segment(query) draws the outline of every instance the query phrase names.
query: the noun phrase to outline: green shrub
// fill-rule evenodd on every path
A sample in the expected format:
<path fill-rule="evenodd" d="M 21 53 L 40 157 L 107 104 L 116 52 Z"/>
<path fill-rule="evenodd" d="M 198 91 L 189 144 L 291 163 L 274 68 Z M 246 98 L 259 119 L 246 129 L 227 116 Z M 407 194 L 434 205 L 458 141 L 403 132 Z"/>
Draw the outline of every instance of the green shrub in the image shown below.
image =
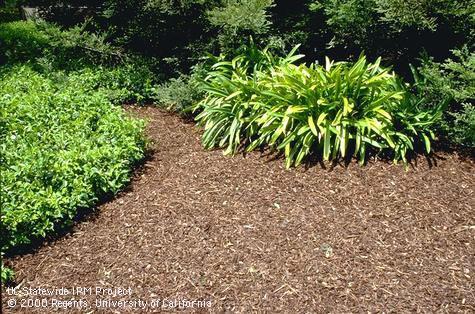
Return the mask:
<path fill-rule="evenodd" d="M 471 148 L 475 148 L 475 106 L 470 103 L 462 103 L 462 109 L 458 112 L 453 112 L 449 113 L 452 117 L 452 126 L 449 124 L 447 128 L 448 135 L 450 140 L 455 143 Z"/>
<path fill-rule="evenodd" d="M 203 142 L 205 148 L 226 147 L 225 154 L 235 153 L 242 145 L 249 151 L 266 144 L 285 153 L 287 167 L 300 164 L 302 160 L 314 151 L 319 151 L 324 160 L 346 157 L 350 151 L 363 163 L 366 157 L 367 148 L 391 152 L 395 161 L 402 160 L 407 163 L 406 155 L 416 149 L 416 144 L 422 145 L 430 152 L 430 140 L 434 138 L 431 127 L 441 114 L 439 108 L 423 111 L 418 100 L 395 75 L 379 65 L 379 59 L 375 64 L 368 63 L 363 56 L 354 64 L 343 62 L 334 63 L 327 60 L 325 67 L 315 64 L 309 66 L 293 64 L 303 56 L 295 56 L 293 50 L 286 58 L 276 58 L 265 49 L 257 59 L 246 54 L 237 57 L 230 61 L 221 61 L 215 64 L 202 86 L 207 95 L 196 107 L 202 111 L 196 118 L 199 124 L 204 127 Z"/>
<path fill-rule="evenodd" d="M 50 59 L 55 61 L 57 67 L 65 68 L 89 65 L 113 65 L 121 63 L 126 57 L 121 49 L 113 46 L 106 41 L 106 35 L 102 33 L 92 33 L 86 31 L 87 23 L 83 24 L 67 29 L 62 29 L 52 24 L 44 22 L 36 22 L 36 28 L 38 32 L 45 35 L 48 39 L 48 46 L 45 52 Z"/>
<path fill-rule="evenodd" d="M 3 63 L 12 63 L 30 60 L 42 55 L 44 50 L 48 45 L 48 38 L 45 34 L 38 32 L 35 23 L 32 22 L 16 21 L 17 22 L 5 23 L 0 24 L 0 61 Z"/>
<path fill-rule="evenodd" d="M 417 79 L 419 92 L 427 101 L 427 106 L 433 107 L 437 105 L 441 100 L 445 99 L 449 102 L 446 111 L 445 109 L 443 122 L 440 126 L 439 130 L 442 136 L 447 137 L 448 140 L 455 144 L 475 148 L 475 114 L 474 110 L 475 100 L 475 53 L 466 47 L 458 50 L 453 50 L 453 57 L 443 62 L 439 63 L 427 58 L 418 70 Z"/>
<path fill-rule="evenodd" d="M 34 61 L 38 58 L 46 58 L 57 68 L 65 69 L 78 68 L 88 65 L 113 65 L 123 62 L 126 57 L 120 49 L 111 45 L 105 41 L 105 34 L 95 33 L 90 33 L 85 31 L 86 23 L 66 30 L 52 24 L 44 22 L 24 21 L 15 21 L 17 22 L 5 23 L 0 24 L 0 39 L 2 43 L 0 50 L 6 58 L 6 62 L 10 64 L 20 62 Z"/>
<path fill-rule="evenodd" d="M 273 0 L 223 0 L 221 5 L 217 5 L 206 12 L 209 22 L 213 28 L 218 29 L 216 38 L 218 46 L 222 52 L 231 52 L 246 43 L 247 38 L 251 35 L 255 38 L 267 38 L 272 25 L 270 18 L 270 14 L 269 10 L 274 6 Z M 214 37 L 210 37 L 211 47 L 214 42 Z"/>
<path fill-rule="evenodd" d="M 19 8 L 11 7 L 0 7 L 0 23 L 3 23 L 16 21 L 21 19 L 21 15 L 18 9 Z"/>
<path fill-rule="evenodd" d="M 222 49 L 228 51 L 238 45 L 250 35 L 265 34 L 270 31 L 270 15 L 268 9 L 272 7 L 273 0 L 186 0 L 174 1 L 152 0 L 130 0 L 122 1 L 112 0 L 101 3 L 88 0 L 79 0 L 74 3 L 75 7 L 85 6 L 91 9 L 87 17 L 92 19 L 97 28 L 109 34 L 108 38 L 117 45 L 148 56 L 154 56 L 161 59 L 170 58 L 175 59 L 177 67 L 168 69 L 172 75 L 182 72 L 187 72 L 192 65 L 207 52 Z M 71 26 L 74 7 L 66 8 L 64 1 L 52 0 L 41 0 L 39 4 L 46 20 L 56 22 L 62 25 Z"/>
<path fill-rule="evenodd" d="M 77 76 L 85 80 L 83 86 L 88 86 L 92 89 L 100 89 L 108 94 L 110 100 L 116 103 L 134 101 L 142 102 L 150 99 L 152 95 L 152 88 L 156 83 L 157 77 L 152 71 L 152 62 L 136 56 L 126 55 L 116 48 L 105 42 L 104 35 L 91 34 L 84 31 L 83 26 L 79 26 L 66 30 L 62 30 L 58 27 L 48 23 L 37 23 L 30 21 L 20 21 L 11 23 L 0 24 L 0 41 L 4 44 L 0 45 L 0 59 L 3 54 L 3 61 L 10 65 L 25 62 L 32 64 L 36 70 L 47 76 L 72 80 Z"/>
<path fill-rule="evenodd" d="M 459 0 L 343 0 L 312 0 L 309 7 L 313 14 L 304 14 L 304 16 L 317 18 L 324 21 L 324 25 L 319 25 L 323 34 L 316 32 L 309 37 L 316 37 L 313 42 L 320 40 L 326 41 L 334 54 L 345 57 L 358 55 L 362 50 L 372 56 L 381 55 L 401 68 L 405 69 L 407 63 L 414 63 L 422 51 L 426 51 L 435 56 L 444 57 L 449 54 L 449 50 L 464 44 L 475 45 L 475 8 L 473 1 Z"/>
<path fill-rule="evenodd" d="M 129 180 L 131 167 L 144 156 L 143 122 L 127 118 L 121 108 L 113 106 L 103 92 L 90 90 L 82 83 L 88 80 L 87 73 L 73 77 L 50 78 L 35 72 L 29 66 L 16 66 L 12 68 L 5 68 L 0 71 L 1 135 L 1 178 L 0 187 L 2 203 L 0 245 L 3 253 L 16 247 L 29 244 L 32 240 L 45 237 L 57 228 L 70 224 L 78 209 L 91 207 L 103 196 L 116 193 Z"/>
<path fill-rule="evenodd" d="M 167 58 L 173 59 L 177 67 L 167 69 L 175 76 L 177 70 L 184 73 L 207 52 L 217 54 L 221 52 L 229 53 L 251 35 L 260 43 L 278 42 L 290 47 L 299 42 L 303 42 L 303 48 L 310 60 L 320 59 L 327 55 L 343 60 L 354 59 L 363 51 L 372 58 L 380 55 L 407 73 L 407 63 L 414 63 L 424 49 L 437 58 L 445 58 L 451 49 L 467 44 L 475 44 L 475 18 L 473 1 L 463 0 L 254 0 L 183 0 L 177 1 L 149 0 L 112 0 L 101 2 L 86 0 L 76 0 L 72 6 L 64 6 L 65 1 L 53 0 L 36 1 L 42 7 L 47 19 L 69 26 L 78 22 L 73 11 L 81 7 L 89 8 L 83 17 L 92 18 L 90 29 L 98 29 L 109 34 L 108 39 L 122 47 L 162 59 Z"/>
<path fill-rule="evenodd" d="M 185 116 L 190 114 L 193 106 L 200 98 L 200 91 L 197 85 L 190 76 L 183 75 L 177 78 L 173 78 L 166 82 L 154 88 L 154 98 L 157 104 L 175 112 L 179 113 Z"/>
<path fill-rule="evenodd" d="M 224 2 L 224 6 L 218 6 L 208 11 L 208 17 L 212 25 L 223 27 L 228 33 L 236 33 L 242 30 L 250 30 L 257 34 L 264 33 L 269 30 L 270 23 L 269 19 L 269 15 L 266 9 L 270 8 L 273 4 L 273 0 L 228 0 Z"/>

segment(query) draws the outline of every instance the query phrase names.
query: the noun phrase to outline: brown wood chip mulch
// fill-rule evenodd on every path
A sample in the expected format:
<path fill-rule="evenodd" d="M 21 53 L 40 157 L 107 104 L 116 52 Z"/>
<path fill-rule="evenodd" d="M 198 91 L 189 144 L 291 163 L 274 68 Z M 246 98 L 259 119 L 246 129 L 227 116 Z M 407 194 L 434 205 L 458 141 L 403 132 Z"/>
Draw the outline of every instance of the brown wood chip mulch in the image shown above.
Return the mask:
<path fill-rule="evenodd" d="M 223 156 L 221 151 L 204 151 L 200 144 L 200 130 L 177 117 L 153 108 L 132 108 L 133 113 L 149 120 L 148 135 L 156 144 L 156 152 L 128 189 L 112 201 L 100 206 L 96 215 L 77 224 L 70 234 L 43 246 L 34 253 L 16 257 L 7 262 L 15 268 L 19 287 L 130 287 L 133 295 L 121 299 L 211 300 L 210 308 L 186 308 L 188 312 L 350 313 L 363 312 L 475 313 L 475 164 L 451 154 L 441 154 L 433 168 L 424 160 L 406 172 L 403 166 L 381 161 L 370 162 L 365 168 L 352 163 L 346 168 L 338 165 L 331 170 L 317 166 L 285 170 L 283 160 L 270 160 L 259 153 L 231 157 Z M 90 302 L 88 309 L 71 308 L 65 312 L 155 312 L 160 309 L 96 308 L 93 303 L 98 296 L 94 294 L 83 297 Z M 5 312 L 53 312 L 53 309 L 10 307 L 5 303 L 8 297 L 4 289 L 2 307 Z M 161 307 L 163 311 L 182 309 Z"/>

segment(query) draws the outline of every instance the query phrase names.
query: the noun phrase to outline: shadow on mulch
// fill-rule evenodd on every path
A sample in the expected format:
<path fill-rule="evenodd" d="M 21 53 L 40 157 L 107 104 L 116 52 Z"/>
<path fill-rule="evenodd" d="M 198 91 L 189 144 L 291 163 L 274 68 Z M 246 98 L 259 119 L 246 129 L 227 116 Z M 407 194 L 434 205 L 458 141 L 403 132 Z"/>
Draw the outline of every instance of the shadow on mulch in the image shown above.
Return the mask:
<path fill-rule="evenodd" d="M 369 163 L 376 162 L 384 163 L 389 165 L 394 163 L 392 156 L 390 154 L 378 153 L 374 151 L 368 151 L 365 162 L 361 164 L 358 158 L 354 157 L 354 148 L 350 147 L 349 148 L 346 158 L 334 159 L 330 161 L 325 161 L 322 154 L 318 153 L 313 154 L 303 159 L 302 163 L 297 167 L 303 167 L 303 169 L 308 170 L 314 167 L 318 167 L 324 170 L 332 171 L 337 167 L 341 167 L 347 169 L 354 164 L 358 164 L 363 167 L 368 165 Z M 401 160 L 397 163 L 403 167 L 416 169 L 421 162 L 426 163 L 429 168 L 437 167 L 438 160 L 445 160 L 446 158 L 437 151 L 428 154 L 424 152 L 422 147 L 418 147 L 416 151 L 408 156 L 407 162 L 406 166 Z M 281 151 L 274 151 L 266 147 L 261 147 L 256 150 L 260 153 L 260 157 L 263 158 L 265 163 L 269 163 L 278 161 L 284 163 L 285 163 L 285 154 Z M 474 161 L 473 156 L 465 155 L 459 155 L 461 161 Z M 245 158 L 250 154 L 242 149 L 238 152 Z M 454 154 L 461 151 L 457 150 L 453 150 L 449 152 L 444 150 L 444 154 Z"/>

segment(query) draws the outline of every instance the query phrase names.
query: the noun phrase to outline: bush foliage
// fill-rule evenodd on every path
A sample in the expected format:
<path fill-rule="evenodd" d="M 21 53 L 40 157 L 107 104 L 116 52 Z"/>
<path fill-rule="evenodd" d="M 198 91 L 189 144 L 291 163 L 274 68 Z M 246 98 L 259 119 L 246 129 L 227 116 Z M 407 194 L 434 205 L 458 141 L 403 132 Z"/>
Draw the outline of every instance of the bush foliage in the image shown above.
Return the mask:
<path fill-rule="evenodd" d="M 152 97 L 152 87 L 159 80 L 152 70 L 152 62 L 147 61 L 142 58 L 124 53 L 121 49 L 115 47 L 105 41 L 104 35 L 88 33 L 84 30 L 84 26 L 77 26 L 67 30 L 63 30 L 56 26 L 45 22 L 19 21 L 0 24 L 0 63 L 10 65 L 28 62 L 38 71 L 48 76 L 58 76 L 58 72 L 62 72 L 62 75 L 81 76 L 85 79 L 84 84 L 93 89 L 101 89 L 108 93 L 113 102 L 143 101 L 148 100 Z"/>
<path fill-rule="evenodd" d="M 349 57 L 356 59 L 363 50 L 370 56 L 382 55 L 386 61 L 401 62 L 401 68 L 407 67 L 407 62 L 414 62 L 424 49 L 438 58 L 447 58 L 450 50 L 465 44 L 473 45 L 475 37 L 475 6 L 470 1 L 462 0 L 412 0 L 408 1 L 394 0 L 307 0 L 300 1 L 280 0 L 187 0 L 175 1 L 145 0 L 109 1 L 97 2 L 86 0 L 62 1 L 54 0 L 32 1 L 42 6 L 46 17 L 65 25 L 71 25 L 74 8 L 87 7 L 82 13 L 82 18 L 93 18 L 97 29 L 107 30 L 110 40 L 146 54 L 175 59 L 185 70 L 206 52 L 229 52 L 252 35 L 260 43 L 274 42 L 288 46 L 300 42 L 310 61 L 327 55 L 345 59 Z"/>
<path fill-rule="evenodd" d="M 322 17 L 325 22 L 326 30 L 326 40 L 330 47 L 348 54 L 357 54 L 363 50 L 372 56 L 383 55 L 388 61 L 402 63 L 400 67 L 407 66 L 407 62 L 414 62 L 424 50 L 437 57 L 448 56 L 449 50 L 464 44 L 474 45 L 475 33 L 475 5 L 464 0 L 439 0 L 435 1 L 421 0 L 412 0 L 408 1 L 394 0 L 316 0 L 311 3 L 310 7 L 315 14 Z"/>
<path fill-rule="evenodd" d="M 189 76 L 183 75 L 179 77 L 171 79 L 165 83 L 154 87 L 154 98 L 159 106 L 161 106 L 167 109 L 178 113 L 184 116 L 190 116 L 191 114 L 192 108 L 201 97 L 202 93 L 199 88 L 195 75 Z"/>
<path fill-rule="evenodd" d="M 176 70 L 186 71 L 202 56 L 207 52 L 229 51 L 237 46 L 250 35 L 263 37 L 270 32 L 271 26 L 269 10 L 273 4 L 273 0 L 190 0 L 172 1 L 150 0 L 131 0 L 123 1 L 109 0 L 100 3 L 88 0 L 76 1 L 41 0 L 34 2 L 41 6 L 45 18 L 63 25 L 71 26 L 71 19 L 75 8 L 85 6 L 89 9 L 82 12 L 82 19 L 76 20 L 76 24 L 90 18 L 93 22 L 91 28 L 105 31 L 110 41 L 127 49 L 143 53 L 148 56 L 154 56 L 170 62 L 170 66 L 162 69 L 171 73 Z M 65 3 L 71 4 L 70 8 L 64 7 Z"/>
<path fill-rule="evenodd" d="M 419 69 L 418 87 L 421 94 L 427 101 L 427 106 L 433 106 L 443 99 L 448 100 L 448 106 L 445 114 L 444 121 L 440 127 L 441 133 L 450 141 L 456 144 L 473 148 L 475 147 L 475 52 L 471 51 L 466 47 L 459 50 L 453 50 L 453 56 L 443 62 L 436 62 L 431 59 L 426 59 Z"/>
<path fill-rule="evenodd" d="M 0 24 L 0 37 L 2 41 L 2 45 L 1 49 L 3 53 L 4 63 L 11 63 L 31 61 L 37 58 L 48 58 L 52 61 L 54 60 L 56 67 L 67 68 L 101 64 L 112 63 L 123 56 L 120 49 L 116 48 L 105 42 L 104 35 L 85 32 L 84 25 L 80 26 L 76 26 L 66 30 L 45 22 L 21 21 Z"/>

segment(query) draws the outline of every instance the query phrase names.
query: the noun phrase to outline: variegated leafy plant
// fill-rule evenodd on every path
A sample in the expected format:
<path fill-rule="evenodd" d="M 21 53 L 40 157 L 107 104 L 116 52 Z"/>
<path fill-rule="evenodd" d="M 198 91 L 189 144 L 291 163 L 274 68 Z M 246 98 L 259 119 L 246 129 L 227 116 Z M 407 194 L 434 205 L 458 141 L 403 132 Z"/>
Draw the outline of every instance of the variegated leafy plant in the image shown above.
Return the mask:
<path fill-rule="evenodd" d="M 435 139 L 430 127 L 440 118 L 440 110 L 423 110 L 418 107 L 424 99 L 417 99 L 397 75 L 380 65 L 380 59 L 370 64 L 363 55 L 356 63 L 330 61 L 327 57 L 325 66 L 315 64 L 294 64 L 303 56 L 295 54 L 296 48 L 285 58 L 274 57 L 268 50 L 261 51 L 258 59 L 244 54 L 229 61 L 219 60 L 201 86 L 207 96 L 195 107 L 202 112 L 195 118 L 204 128 L 203 143 L 206 148 L 223 147 L 226 154 L 234 154 L 240 147 L 250 151 L 264 144 L 285 152 L 287 167 L 298 165 L 311 153 L 320 153 L 324 160 L 347 157 L 350 152 L 362 163 L 366 161 L 368 149 L 375 151 L 391 151 L 395 161 L 401 160 L 406 164 L 408 153 L 414 151 L 417 142 L 422 143 L 428 153 L 431 148 L 430 140 Z"/>

